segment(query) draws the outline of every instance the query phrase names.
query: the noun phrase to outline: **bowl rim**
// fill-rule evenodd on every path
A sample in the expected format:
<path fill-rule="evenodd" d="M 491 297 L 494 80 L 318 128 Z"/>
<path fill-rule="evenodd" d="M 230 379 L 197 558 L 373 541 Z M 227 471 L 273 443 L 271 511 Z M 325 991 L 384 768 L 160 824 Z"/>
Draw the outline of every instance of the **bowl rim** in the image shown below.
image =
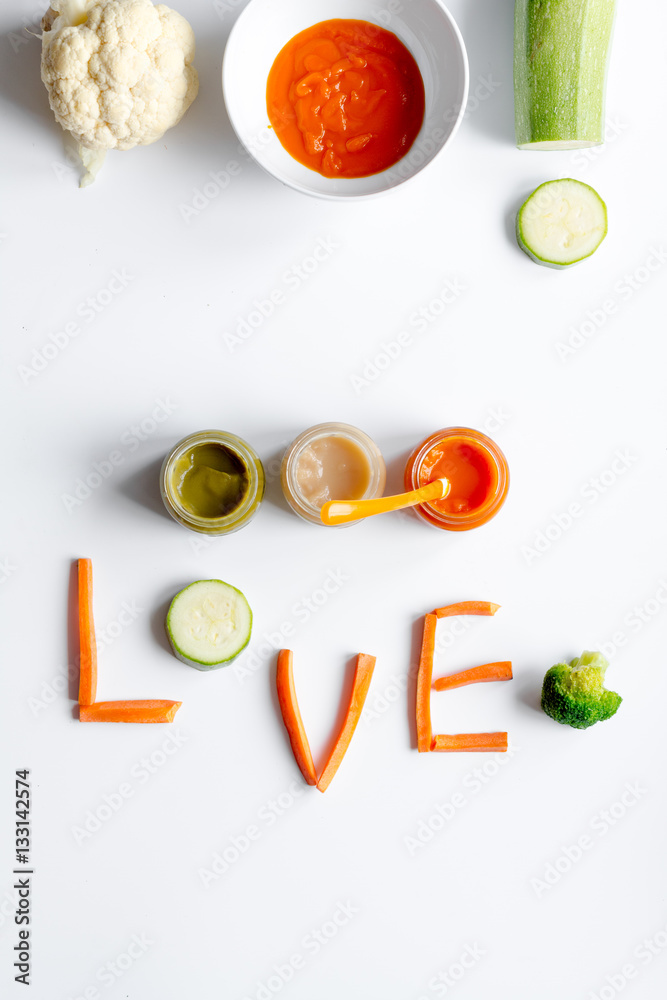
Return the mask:
<path fill-rule="evenodd" d="M 429 160 L 427 160 L 406 177 L 399 177 L 392 183 L 376 191 L 346 194 L 341 192 L 331 192 L 315 190 L 298 181 L 285 176 L 280 176 L 258 158 L 245 142 L 234 119 L 228 98 L 229 58 L 230 46 L 239 26 L 243 21 L 249 9 L 253 6 L 254 0 L 249 0 L 239 15 L 232 27 L 224 49 L 221 71 L 222 90 L 225 107 L 232 129 L 243 149 L 251 159 L 256 164 L 268 175 L 286 187 L 308 196 L 333 202 L 365 200 L 384 196 L 418 177 L 440 157 L 457 133 L 466 111 L 469 92 L 469 63 L 466 46 L 462 34 L 454 17 L 443 0 L 427 0 L 434 5 L 439 7 L 449 25 L 457 47 L 462 69 L 462 92 L 460 105 L 450 131 L 440 147 Z M 386 170 L 394 169 L 403 161 L 403 157 Z M 411 148 L 418 142 L 418 136 Z M 405 155 L 409 155 L 410 149 Z"/>

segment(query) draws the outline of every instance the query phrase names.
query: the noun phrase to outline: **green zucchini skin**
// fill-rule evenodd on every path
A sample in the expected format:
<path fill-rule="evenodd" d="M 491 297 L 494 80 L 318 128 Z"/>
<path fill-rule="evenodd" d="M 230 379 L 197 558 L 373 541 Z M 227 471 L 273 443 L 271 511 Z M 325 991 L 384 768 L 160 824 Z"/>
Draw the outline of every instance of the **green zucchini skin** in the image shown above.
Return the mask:
<path fill-rule="evenodd" d="M 516 145 L 522 149 L 569 149 L 598 145 L 604 142 L 605 86 L 616 4 L 614 0 L 515 0 L 514 47 L 514 81 Z"/>

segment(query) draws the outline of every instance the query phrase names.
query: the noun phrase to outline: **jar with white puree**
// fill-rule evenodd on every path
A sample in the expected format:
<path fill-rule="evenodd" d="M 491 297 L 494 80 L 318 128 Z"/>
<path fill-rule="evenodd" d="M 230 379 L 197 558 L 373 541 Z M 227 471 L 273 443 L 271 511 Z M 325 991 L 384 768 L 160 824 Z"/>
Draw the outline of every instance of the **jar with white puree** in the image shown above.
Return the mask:
<path fill-rule="evenodd" d="M 281 483 L 285 498 L 295 513 L 311 523 L 321 524 L 320 508 L 329 500 L 355 500 L 376 498 L 383 494 L 386 480 L 385 463 L 377 445 L 362 431 L 348 424 L 332 422 L 315 425 L 305 431 L 294 440 L 285 453 L 281 468 Z"/>

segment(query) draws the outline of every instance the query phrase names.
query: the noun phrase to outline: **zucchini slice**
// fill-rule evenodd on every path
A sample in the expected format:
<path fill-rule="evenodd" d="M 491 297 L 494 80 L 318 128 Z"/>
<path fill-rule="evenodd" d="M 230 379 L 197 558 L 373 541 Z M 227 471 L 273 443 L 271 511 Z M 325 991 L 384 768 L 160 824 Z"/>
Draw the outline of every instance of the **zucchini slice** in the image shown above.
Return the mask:
<path fill-rule="evenodd" d="M 166 631 L 174 653 L 181 661 L 200 670 L 216 669 L 234 659 L 248 644 L 252 627 L 252 612 L 244 595 L 236 588 L 220 580 L 201 580 L 193 583 L 182 590 L 173 598 L 166 617 Z"/>
<path fill-rule="evenodd" d="M 607 234 L 607 211 L 605 203 L 594 189 L 583 182 L 570 178 L 547 181 L 538 187 L 521 206 L 516 218 L 516 234 L 519 245 L 535 262 L 555 268 L 566 268 L 593 254 Z"/>

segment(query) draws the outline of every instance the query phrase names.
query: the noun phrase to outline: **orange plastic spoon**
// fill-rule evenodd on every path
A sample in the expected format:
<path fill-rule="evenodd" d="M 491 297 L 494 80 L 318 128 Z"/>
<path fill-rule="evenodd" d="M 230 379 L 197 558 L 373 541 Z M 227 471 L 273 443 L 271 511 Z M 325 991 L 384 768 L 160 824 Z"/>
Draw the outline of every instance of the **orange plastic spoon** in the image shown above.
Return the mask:
<path fill-rule="evenodd" d="M 421 503 L 444 498 L 449 492 L 451 484 L 446 478 L 441 478 L 430 483 L 420 489 L 393 496 L 353 501 L 330 501 L 324 504 L 319 513 L 323 524 L 331 526 L 344 524 L 382 513 L 394 511 L 410 507 Z"/>

